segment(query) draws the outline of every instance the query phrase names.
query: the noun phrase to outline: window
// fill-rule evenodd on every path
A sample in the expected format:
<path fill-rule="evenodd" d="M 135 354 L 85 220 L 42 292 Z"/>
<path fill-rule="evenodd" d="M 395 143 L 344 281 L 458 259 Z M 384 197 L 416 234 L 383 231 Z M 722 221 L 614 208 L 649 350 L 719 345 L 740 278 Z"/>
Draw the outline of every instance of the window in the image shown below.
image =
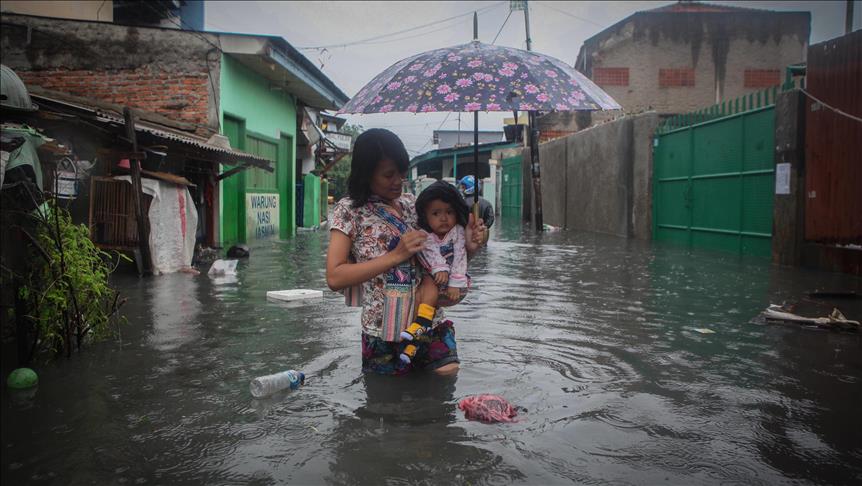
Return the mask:
<path fill-rule="evenodd" d="M 778 85 L 781 81 L 780 71 L 777 69 L 746 69 L 744 72 L 744 88 L 765 88 Z"/>
<path fill-rule="evenodd" d="M 695 74 L 693 68 L 668 68 L 659 70 L 659 87 L 690 87 L 695 86 Z"/>
<path fill-rule="evenodd" d="M 598 67 L 593 69 L 593 79 L 595 83 L 601 86 L 629 86 L 629 68 L 610 68 L 612 67 L 600 68 Z"/>

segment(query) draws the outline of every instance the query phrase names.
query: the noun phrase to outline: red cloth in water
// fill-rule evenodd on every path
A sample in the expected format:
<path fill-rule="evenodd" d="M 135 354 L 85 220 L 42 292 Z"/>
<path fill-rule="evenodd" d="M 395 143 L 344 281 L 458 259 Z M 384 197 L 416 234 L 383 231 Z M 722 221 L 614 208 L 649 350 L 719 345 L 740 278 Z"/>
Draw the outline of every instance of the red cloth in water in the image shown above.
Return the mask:
<path fill-rule="evenodd" d="M 459 409 L 463 410 L 467 419 L 480 421 L 488 423 L 505 422 L 515 422 L 514 418 L 517 414 L 516 409 L 503 398 L 497 395 L 489 394 L 481 394 L 483 395 L 470 396 L 461 400 L 458 405 Z"/>

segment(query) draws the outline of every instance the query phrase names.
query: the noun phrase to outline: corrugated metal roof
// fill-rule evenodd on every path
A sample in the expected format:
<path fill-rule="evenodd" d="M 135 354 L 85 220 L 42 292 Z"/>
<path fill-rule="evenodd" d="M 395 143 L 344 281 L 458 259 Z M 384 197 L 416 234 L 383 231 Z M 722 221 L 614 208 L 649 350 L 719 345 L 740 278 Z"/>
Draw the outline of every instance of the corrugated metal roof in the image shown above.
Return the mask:
<path fill-rule="evenodd" d="M 204 150 L 220 153 L 250 162 L 254 162 L 252 165 L 272 170 L 270 164 L 272 161 L 262 157 L 213 143 L 203 138 L 169 129 L 166 127 L 158 127 L 152 124 L 140 121 L 135 121 L 135 127 L 136 131 L 140 131 L 164 139 L 191 145 Z M 125 119 L 115 114 L 98 109 L 94 109 L 96 113 L 101 120 L 125 125 Z"/>
<path fill-rule="evenodd" d="M 154 123 L 137 119 L 135 123 L 136 131 L 145 133 L 161 139 L 183 144 L 211 153 L 218 158 L 218 162 L 232 165 L 239 164 L 245 164 L 272 171 L 272 161 L 262 157 L 231 148 L 226 140 L 222 143 L 212 139 L 208 140 L 202 137 Z M 43 102 L 43 108 L 48 108 L 50 104 L 61 105 L 75 111 L 92 115 L 95 121 L 125 126 L 125 119 L 117 110 L 104 108 L 105 104 L 70 95 L 62 94 L 52 95 L 41 89 L 42 93 L 31 93 L 32 97 Z"/>

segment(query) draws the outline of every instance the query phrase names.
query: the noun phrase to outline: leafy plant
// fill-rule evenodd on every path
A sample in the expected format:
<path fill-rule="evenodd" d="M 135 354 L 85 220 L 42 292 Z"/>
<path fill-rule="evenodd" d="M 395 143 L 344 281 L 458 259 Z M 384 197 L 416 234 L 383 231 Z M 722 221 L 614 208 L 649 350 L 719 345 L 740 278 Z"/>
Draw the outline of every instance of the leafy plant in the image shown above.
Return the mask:
<path fill-rule="evenodd" d="M 100 340 L 109 337 L 114 333 L 110 325 L 120 306 L 119 293 L 108 284 L 108 277 L 112 270 L 108 263 L 112 255 L 100 249 L 90 240 L 88 228 L 84 225 L 73 224 L 69 212 L 56 204 L 56 200 L 50 200 L 33 213 L 37 221 L 35 236 L 26 233 L 31 242 L 33 264 L 26 278 L 26 284 L 19 288 L 19 297 L 27 303 L 28 317 L 34 324 L 36 333 L 35 350 L 47 350 L 59 354 L 71 355 L 73 345 L 79 349 L 86 339 Z"/>

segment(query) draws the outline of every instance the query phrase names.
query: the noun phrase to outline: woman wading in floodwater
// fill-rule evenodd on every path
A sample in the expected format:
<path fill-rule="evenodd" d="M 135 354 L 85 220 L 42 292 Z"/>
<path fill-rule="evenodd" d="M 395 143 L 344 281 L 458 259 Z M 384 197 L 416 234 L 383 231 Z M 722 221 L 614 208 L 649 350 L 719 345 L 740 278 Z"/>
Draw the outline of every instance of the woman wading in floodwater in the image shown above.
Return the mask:
<path fill-rule="evenodd" d="M 332 210 L 330 240 L 326 264 L 327 285 L 334 291 L 344 291 L 349 305 L 362 306 L 362 371 L 384 374 L 403 374 L 415 369 L 427 369 L 442 374 L 456 373 L 459 367 L 453 324 L 438 311 L 434 318 L 432 330 L 425 335 L 412 362 L 405 365 L 399 358 L 403 345 L 397 341 L 400 333 L 411 323 L 415 304 L 415 291 L 421 280 L 423 270 L 413 257 L 424 248 L 426 234 L 418 229 L 414 195 L 402 193 L 402 182 L 408 169 L 409 157 L 403 144 L 394 133 L 383 129 L 369 129 L 355 140 L 347 196 L 337 203 Z M 471 215 L 465 234 L 468 255 L 474 254 L 485 240 L 486 229 L 481 221 L 476 222 Z"/>

